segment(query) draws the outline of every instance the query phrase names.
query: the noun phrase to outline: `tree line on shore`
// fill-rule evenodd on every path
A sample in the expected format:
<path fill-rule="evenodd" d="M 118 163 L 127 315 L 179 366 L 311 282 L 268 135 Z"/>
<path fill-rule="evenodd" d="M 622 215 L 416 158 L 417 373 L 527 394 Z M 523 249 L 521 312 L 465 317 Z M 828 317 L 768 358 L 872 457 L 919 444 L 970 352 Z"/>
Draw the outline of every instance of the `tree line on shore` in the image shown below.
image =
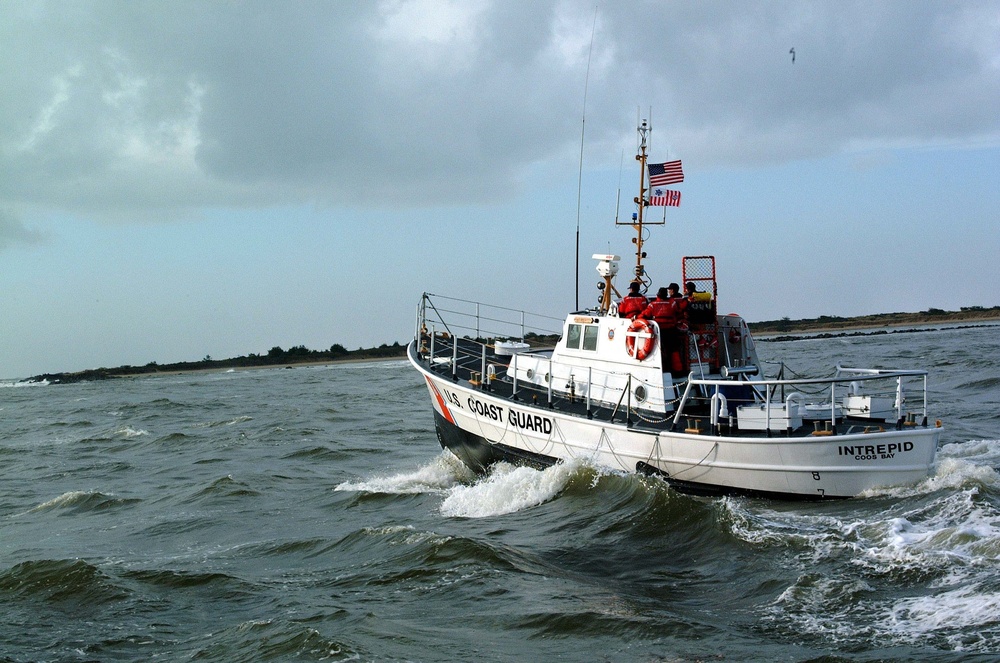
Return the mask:
<path fill-rule="evenodd" d="M 274 366 L 354 360 L 379 359 L 405 356 L 406 346 L 397 342 L 370 348 L 361 348 L 352 351 L 339 344 L 333 344 L 328 350 L 311 350 L 302 344 L 285 350 L 278 346 L 273 347 L 265 354 L 251 353 L 245 356 L 217 360 L 207 356 L 199 361 L 195 361 L 160 364 L 154 361 L 142 366 L 125 365 L 114 368 L 100 368 L 68 373 L 46 373 L 27 378 L 24 382 L 47 382 L 53 384 L 63 384 L 160 373 Z"/>
<path fill-rule="evenodd" d="M 834 329 L 929 324 L 944 322 L 953 322 L 991 320 L 1000 319 L 1000 306 L 987 307 L 977 306 L 961 307 L 960 311 L 948 311 L 936 308 L 931 308 L 925 311 L 910 313 L 899 312 L 850 317 L 823 315 L 815 318 L 792 320 L 787 317 L 777 320 L 748 323 L 752 332 L 761 333 L 803 331 L 822 329 Z"/>
<path fill-rule="evenodd" d="M 46 373 L 28 378 L 23 382 L 44 382 L 62 384 L 150 374 L 233 368 L 246 368 L 355 360 L 363 360 L 404 357 L 407 345 L 396 342 L 366 349 L 348 350 L 341 344 L 334 344 L 327 350 L 311 350 L 301 344 L 285 350 L 278 346 L 273 347 L 265 354 L 251 354 L 228 359 L 215 360 L 208 356 L 199 361 L 159 364 L 155 361 L 142 366 L 125 365 L 115 368 L 100 368 L 68 373 Z M 816 318 L 793 320 L 787 317 L 778 320 L 749 323 L 752 333 L 796 332 L 825 329 L 870 328 L 910 325 L 992 320 L 1000 319 L 1000 306 L 988 307 L 972 306 L 953 311 L 932 308 L 918 313 L 891 313 L 849 317 L 823 315 Z M 558 337 L 532 339 L 554 345 Z"/>

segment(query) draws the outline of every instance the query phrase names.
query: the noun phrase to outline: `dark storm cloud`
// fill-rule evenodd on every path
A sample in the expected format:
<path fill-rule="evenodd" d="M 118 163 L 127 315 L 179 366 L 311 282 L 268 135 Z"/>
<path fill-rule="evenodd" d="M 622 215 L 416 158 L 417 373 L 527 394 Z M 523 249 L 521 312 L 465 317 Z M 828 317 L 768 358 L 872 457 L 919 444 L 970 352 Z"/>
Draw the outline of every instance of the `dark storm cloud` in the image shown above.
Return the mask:
<path fill-rule="evenodd" d="M 311 202 L 323 204 L 454 204 L 462 199 L 487 200 L 515 190 L 530 165 L 559 158 L 571 163 L 576 147 L 594 7 L 585 3 L 505 2 L 226 3 L 174 2 L 6 3 L 0 76 L 6 90 L 0 110 L 0 203 L 15 211 L 31 204 L 102 216 L 172 215 L 205 205 L 242 206 Z M 588 104 L 589 153 L 616 159 L 616 142 L 630 133 L 637 106 L 652 107 L 659 138 L 704 164 L 747 164 L 819 157 L 858 147 L 995 142 L 1000 132 L 1000 66 L 997 3 L 678 3 L 624 2 L 598 6 Z"/>

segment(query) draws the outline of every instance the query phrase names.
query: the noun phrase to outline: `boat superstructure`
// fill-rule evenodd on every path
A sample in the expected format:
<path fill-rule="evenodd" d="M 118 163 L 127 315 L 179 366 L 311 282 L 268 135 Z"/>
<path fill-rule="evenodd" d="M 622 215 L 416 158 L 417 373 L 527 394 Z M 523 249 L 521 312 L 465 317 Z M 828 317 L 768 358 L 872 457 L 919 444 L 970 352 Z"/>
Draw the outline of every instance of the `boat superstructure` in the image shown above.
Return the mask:
<path fill-rule="evenodd" d="M 484 471 L 494 462 L 505 461 L 542 467 L 577 458 L 613 470 L 658 475 L 683 491 L 702 494 L 751 493 L 793 498 L 853 497 L 871 489 L 917 483 L 929 474 L 941 434 L 940 422 L 929 423 L 927 372 L 834 366 L 828 375 L 814 378 L 765 378 L 750 329 L 741 315 L 718 313 L 715 259 L 708 255 L 682 258 L 683 282 L 694 284 L 696 291 L 688 296 L 681 358 L 669 356 L 659 341 L 662 331 L 656 322 L 620 317 L 612 295 L 621 257 L 611 254 L 595 254 L 601 279 L 599 305 L 556 318 L 493 305 L 423 293 L 417 311 L 414 338 L 407 357 L 426 380 L 433 405 L 439 442 L 475 471 Z M 643 170 L 638 209 L 631 225 L 637 228 L 635 279 L 645 278 L 641 240 L 645 200 L 645 124 L 641 125 L 639 160 Z"/>

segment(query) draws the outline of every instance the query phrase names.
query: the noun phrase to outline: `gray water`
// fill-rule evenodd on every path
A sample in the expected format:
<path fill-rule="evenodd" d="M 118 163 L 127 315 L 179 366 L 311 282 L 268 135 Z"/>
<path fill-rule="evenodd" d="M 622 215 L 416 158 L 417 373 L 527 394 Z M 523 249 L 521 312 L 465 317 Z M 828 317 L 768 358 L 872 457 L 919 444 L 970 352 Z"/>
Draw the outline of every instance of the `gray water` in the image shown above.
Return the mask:
<path fill-rule="evenodd" d="M 931 369 L 932 415 L 946 426 L 934 475 L 918 486 L 833 503 L 785 503 L 756 499 L 711 499 L 682 496 L 655 479 L 603 473 L 585 465 L 564 465 L 540 471 L 502 466 L 485 478 L 470 477 L 436 442 L 427 388 L 405 361 L 135 378 L 84 384 L 0 387 L 0 458 L 5 472 L 0 502 L 0 650 L 1 661 L 747 661 L 1000 660 L 1000 327 L 990 326 L 891 335 L 758 344 L 763 359 L 782 359 L 795 372 L 828 371 L 834 364 Z"/>

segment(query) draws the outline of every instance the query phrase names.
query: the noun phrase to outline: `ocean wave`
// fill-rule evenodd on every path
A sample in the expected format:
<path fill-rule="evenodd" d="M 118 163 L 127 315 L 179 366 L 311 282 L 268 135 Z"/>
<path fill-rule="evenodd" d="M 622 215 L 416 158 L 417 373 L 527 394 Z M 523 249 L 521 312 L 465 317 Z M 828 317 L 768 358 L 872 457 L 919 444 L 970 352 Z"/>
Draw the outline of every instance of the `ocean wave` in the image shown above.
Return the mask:
<path fill-rule="evenodd" d="M 975 488 L 947 493 L 928 503 L 923 503 L 894 517 L 854 526 L 859 535 L 853 545 L 856 555 L 855 564 L 873 573 L 898 576 L 902 572 L 915 572 L 926 578 L 937 579 L 937 584 L 954 584 L 976 576 L 978 569 L 995 566 L 1000 560 L 1000 514 L 992 504 L 979 500 Z"/>
<path fill-rule="evenodd" d="M 6 380 L 0 380 L 0 388 L 15 388 L 36 387 L 47 386 L 51 384 L 48 380 L 35 381 L 12 380 L 8 379 Z"/>
<path fill-rule="evenodd" d="M 959 443 L 950 443 L 942 446 L 938 452 L 938 457 L 973 460 L 980 463 L 988 463 L 995 464 L 1000 463 L 1000 440 L 982 439 Z"/>
<path fill-rule="evenodd" d="M 209 428 L 233 426 L 242 423 L 253 420 L 253 417 L 249 415 L 242 415 L 232 418 L 214 421 L 205 422 L 195 425 L 195 428 Z"/>
<path fill-rule="evenodd" d="M 3 595 L 35 601 L 39 600 L 63 605 L 68 608 L 79 608 L 118 601 L 127 598 L 129 594 L 96 566 L 86 561 L 77 559 L 58 559 L 54 560 L 36 560 L 23 562 L 0 573 L 0 591 Z"/>
<path fill-rule="evenodd" d="M 252 620 L 215 631 L 207 636 L 208 643 L 199 646 L 184 657 L 193 660 L 218 661 L 282 660 L 301 659 L 308 660 L 329 660 L 346 661 L 372 658 L 353 646 L 325 636 L 311 626 L 288 620 Z"/>
<path fill-rule="evenodd" d="M 409 525 L 385 525 L 376 527 L 364 527 L 350 533 L 336 541 L 316 550 L 311 556 L 323 556 L 335 551 L 342 553 L 348 553 L 351 558 L 373 560 L 385 555 L 387 550 L 402 549 L 410 549 L 414 547 L 433 546 L 445 541 L 451 537 L 429 531 L 419 530 Z M 368 565 L 384 565 L 384 561 L 377 564 L 370 561 Z M 404 550 L 403 555 L 410 554 Z"/>
<path fill-rule="evenodd" d="M 142 570 L 130 570 L 123 573 L 124 578 L 159 590 L 198 590 L 199 595 L 207 595 L 229 599 L 253 595 L 255 586 L 242 579 L 223 572 L 207 572 L 164 569 L 144 569 Z"/>
<path fill-rule="evenodd" d="M 334 462 L 351 458 L 352 454 L 344 451 L 333 449 L 323 446 L 314 446 L 306 448 L 299 449 L 282 456 L 282 460 L 302 460 L 318 462 L 320 461 L 329 462 Z"/>
<path fill-rule="evenodd" d="M 603 601 L 591 600 L 579 610 L 568 612 L 558 611 L 538 613 L 519 614 L 513 617 L 511 627 L 531 633 L 532 638 L 559 640 L 563 639 L 592 638 L 596 632 L 606 638 L 612 636 L 623 642 L 663 639 L 664 630 L 663 626 L 642 613 L 639 607 L 614 594 L 608 594 Z M 699 640 L 704 639 L 705 627 L 693 620 L 686 623 L 672 623 L 670 629 L 671 638 Z M 724 660 L 723 656 L 719 654 L 694 657 L 680 656 L 647 658 L 643 657 L 637 660 L 687 661 Z M 626 649 L 614 655 L 610 652 L 602 652 L 601 660 L 635 660 Z M 715 649 L 710 644 L 706 649 Z"/>
<path fill-rule="evenodd" d="M 756 545 L 787 548 L 789 568 L 799 573 L 772 603 L 765 619 L 801 636 L 804 632 L 820 640 L 840 644 L 866 642 L 872 647 L 910 645 L 918 638 L 925 647 L 1000 653 L 1000 631 L 996 617 L 995 569 L 1000 565 L 1000 510 L 995 500 L 985 496 L 966 468 L 949 476 L 960 475 L 959 488 L 923 487 L 908 494 L 811 507 L 769 507 L 760 503 L 732 500 L 727 503 L 734 535 Z M 964 612 L 961 619 L 937 619 L 934 605 L 947 612 Z"/>
<path fill-rule="evenodd" d="M 968 442 L 944 444 L 938 451 L 931 474 L 921 482 L 912 486 L 872 489 L 862 494 L 862 498 L 883 497 L 905 498 L 923 495 L 928 495 L 941 491 L 962 490 L 966 488 L 978 488 L 1000 493 L 1000 473 L 995 468 L 1000 465 L 1000 440 L 973 440 Z"/>
<path fill-rule="evenodd" d="M 959 390 L 965 390 L 977 392 L 993 390 L 1000 386 L 1000 378 L 996 377 L 990 377 L 957 384 L 955 388 Z M 977 369 L 982 370 L 983 366 L 977 366 Z"/>
<path fill-rule="evenodd" d="M 471 481 L 475 475 L 467 468 L 450 452 L 442 451 L 434 460 L 414 471 L 385 476 L 377 476 L 366 480 L 344 482 L 335 487 L 335 491 L 363 492 L 393 494 L 422 493 L 437 493 L 446 491 L 463 481 Z"/>
<path fill-rule="evenodd" d="M 228 475 L 215 480 L 208 486 L 196 492 L 188 501 L 198 501 L 208 498 L 223 498 L 256 496 L 261 494 L 245 482 L 235 479 L 232 475 Z"/>
<path fill-rule="evenodd" d="M 519 511 L 547 502 L 563 491 L 573 476 L 584 466 L 578 462 L 556 464 L 543 470 L 500 463 L 495 464 L 486 476 L 470 485 L 458 485 L 451 488 L 440 509 L 444 515 L 452 517 L 478 518 L 502 515 Z"/>
<path fill-rule="evenodd" d="M 932 644 L 940 642 L 947 648 L 955 651 L 993 653 L 1000 651 L 1000 593 L 974 584 L 928 596 L 912 597 L 899 600 L 890 606 L 883 624 L 886 631 L 896 635 L 900 641 L 909 641 L 915 638 L 925 640 Z"/>
<path fill-rule="evenodd" d="M 75 513 L 101 511 L 138 504 L 142 500 L 131 498 L 123 498 L 96 491 L 70 491 L 36 506 L 21 515 L 51 511 L 65 511 Z"/>
<path fill-rule="evenodd" d="M 482 518 L 519 512 L 550 501 L 565 493 L 575 498 L 600 499 L 591 506 L 600 507 L 594 511 L 585 510 L 579 516 L 585 520 L 589 517 L 598 518 L 609 511 L 629 510 L 639 514 L 632 522 L 672 520 L 677 500 L 692 499 L 675 493 L 661 480 L 628 473 L 619 473 L 596 467 L 583 460 L 559 463 L 544 469 L 500 463 L 494 464 L 486 475 L 476 475 L 448 451 L 442 451 L 434 460 L 414 471 L 340 483 L 333 490 L 377 494 L 441 494 L 445 496 L 439 510 L 447 517 Z"/>
<path fill-rule="evenodd" d="M 1000 593 L 975 583 L 958 588 L 904 597 L 886 597 L 887 591 L 861 579 L 808 574 L 801 577 L 779 597 L 766 612 L 763 622 L 799 644 L 836 647 L 848 651 L 866 651 L 877 648 L 917 646 L 941 651 L 986 654 L 1000 654 L 1000 621 L 996 618 L 1000 607 Z"/>
<path fill-rule="evenodd" d="M 360 528 L 335 543 L 315 552 L 312 556 L 342 560 L 360 560 L 344 567 L 323 585 L 339 592 L 374 591 L 413 595 L 423 602 L 432 592 L 440 596 L 455 592 L 456 597 L 464 600 L 470 587 L 481 587 L 494 584 L 500 579 L 521 574 L 547 576 L 560 573 L 544 560 L 513 546 L 503 544 L 497 539 L 443 534 L 410 526 L 387 526 Z"/>
<path fill-rule="evenodd" d="M 566 487 L 574 475 L 578 474 L 585 465 L 579 462 L 557 464 L 544 470 L 501 463 L 495 464 L 485 476 L 476 476 L 449 452 L 443 451 L 430 463 L 413 472 L 373 478 L 358 482 L 344 482 L 336 487 L 335 491 L 359 491 L 390 494 L 423 493 L 444 493 L 445 497 L 440 509 L 443 516 L 480 518 L 516 512 L 551 500 Z"/>
<path fill-rule="evenodd" d="M 250 544 L 240 549 L 240 556 L 255 559 L 262 557 L 277 557 L 296 554 L 304 554 L 308 557 L 317 551 L 325 549 L 329 545 L 329 540 L 325 538 L 312 538 L 308 539 L 268 541 Z"/>
<path fill-rule="evenodd" d="M 142 429 L 138 429 L 128 425 L 124 425 L 102 433 L 82 439 L 81 442 L 88 443 L 118 441 L 124 440 L 129 441 L 145 436 L 150 435 L 149 431 Z"/>
<path fill-rule="evenodd" d="M 752 544 L 786 547 L 796 552 L 802 564 L 841 559 L 871 575 L 897 577 L 907 575 L 932 579 L 950 575 L 954 581 L 965 577 L 966 569 L 974 574 L 977 569 L 992 567 L 1000 563 L 1000 511 L 992 501 L 981 499 L 975 487 L 908 501 L 900 500 L 872 515 L 869 502 L 858 502 L 857 510 L 849 509 L 837 514 L 814 513 L 810 511 L 779 511 L 733 500 L 726 501 L 729 525 L 737 538 Z"/>

